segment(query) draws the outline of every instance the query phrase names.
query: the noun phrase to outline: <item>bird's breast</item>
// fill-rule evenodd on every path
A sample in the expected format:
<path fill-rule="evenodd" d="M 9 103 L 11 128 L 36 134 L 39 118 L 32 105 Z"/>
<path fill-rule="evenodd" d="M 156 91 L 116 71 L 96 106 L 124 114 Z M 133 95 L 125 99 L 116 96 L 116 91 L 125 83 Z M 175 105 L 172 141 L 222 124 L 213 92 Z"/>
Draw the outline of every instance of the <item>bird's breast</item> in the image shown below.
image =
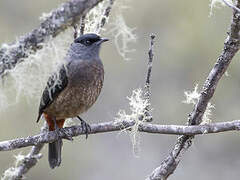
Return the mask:
<path fill-rule="evenodd" d="M 94 104 L 98 97 L 101 91 L 103 85 L 104 77 L 104 71 L 102 63 L 84 63 L 78 64 L 73 64 L 69 67 L 67 72 L 69 81 L 67 87 L 60 94 L 54 102 L 50 105 L 49 109 L 56 115 L 53 116 L 60 118 L 64 118 L 75 117 L 80 114 L 86 111 Z"/>

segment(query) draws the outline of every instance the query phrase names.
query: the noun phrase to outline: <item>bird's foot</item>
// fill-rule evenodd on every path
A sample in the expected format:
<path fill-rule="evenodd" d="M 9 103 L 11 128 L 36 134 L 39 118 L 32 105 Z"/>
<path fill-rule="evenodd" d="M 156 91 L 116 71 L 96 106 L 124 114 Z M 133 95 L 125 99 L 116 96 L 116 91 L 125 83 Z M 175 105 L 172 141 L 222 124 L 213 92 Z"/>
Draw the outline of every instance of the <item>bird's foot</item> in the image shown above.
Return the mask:
<path fill-rule="evenodd" d="M 68 140 L 73 141 L 73 139 L 71 135 L 64 129 L 63 128 L 59 128 L 59 132 L 60 130 L 61 132 L 62 133 L 66 136 L 64 138 Z"/>
<path fill-rule="evenodd" d="M 73 139 L 71 135 L 65 130 L 63 128 L 59 128 L 56 123 L 56 120 L 54 120 L 55 131 L 59 139 L 60 137 L 60 132 L 66 136 L 63 138 L 68 140 L 73 141 Z"/>
<path fill-rule="evenodd" d="M 81 121 L 81 126 L 84 132 L 85 132 L 86 138 L 87 140 L 88 136 L 88 135 L 91 131 L 91 126 L 87 123 L 79 116 L 76 117 Z"/>

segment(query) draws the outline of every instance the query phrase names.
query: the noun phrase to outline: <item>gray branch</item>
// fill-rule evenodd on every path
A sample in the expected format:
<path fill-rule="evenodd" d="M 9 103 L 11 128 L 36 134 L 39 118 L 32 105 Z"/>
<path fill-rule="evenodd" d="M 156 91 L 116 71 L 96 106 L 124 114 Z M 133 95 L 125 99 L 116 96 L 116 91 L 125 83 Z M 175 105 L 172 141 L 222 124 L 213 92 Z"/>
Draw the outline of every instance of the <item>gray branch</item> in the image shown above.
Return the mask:
<path fill-rule="evenodd" d="M 80 28 L 80 35 L 83 35 L 84 34 L 85 26 L 85 18 L 86 16 L 85 15 L 81 17 Z"/>
<path fill-rule="evenodd" d="M 98 26 L 98 29 L 102 29 L 106 22 L 109 16 L 113 5 L 115 0 L 109 0 L 109 4 L 106 8 L 104 12 L 103 19 L 102 17 L 101 21 Z"/>
<path fill-rule="evenodd" d="M 148 67 L 147 71 L 146 80 L 144 88 L 144 97 L 147 101 L 148 99 L 149 104 L 150 105 L 146 106 L 145 111 L 146 109 L 145 114 L 146 118 L 145 118 L 147 122 L 151 122 L 153 120 L 150 110 L 151 109 L 150 104 L 150 99 L 151 93 L 150 89 L 151 81 L 150 82 L 151 78 L 151 75 L 153 62 L 153 58 L 154 54 L 153 51 L 155 35 L 153 34 L 151 34 L 150 37 L 150 45 L 148 53 Z"/>
<path fill-rule="evenodd" d="M 224 43 L 224 47 L 222 52 L 210 73 L 209 74 L 204 84 L 201 94 L 200 98 L 193 111 L 189 116 L 189 125 L 197 125 L 201 123 L 204 114 L 208 104 L 214 93 L 218 83 L 220 79 L 225 72 L 234 56 L 239 49 L 240 41 L 239 42 L 240 19 L 240 14 L 237 10 L 233 9 L 232 21 L 230 26 L 230 30 L 226 39 Z M 146 180 L 166 180 L 175 170 L 182 156 L 187 149 L 191 146 L 192 140 L 194 136 L 184 135 L 179 137 L 173 149 L 167 157 L 163 161 L 159 167 L 155 169 L 152 173 Z M 236 5 L 239 9 L 240 5 L 240 0 L 238 0 Z"/>
<path fill-rule="evenodd" d="M 11 167 L 10 169 L 15 172 L 11 177 L 5 177 L 9 175 L 8 174 L 4 175 L 3 179 L 12 179 L 10 180 L 19 179 L 24 179 L 24 174 L 26 174 L 32 167 L 36 165 L 37 161 L 43 156 L 40 153 L 40 152 L 44 145 L 44 143 L 40 143 L 32 147 L 31 151 L 28 153 L 17 167 Z M 43 128 L 42 126 L 40 134 L 41 133 L 47 132 L 48 129 L 47 124 L 48 123 L 44 123 Z"/>
<path fill-rule="evenodd" d="M 24 58 L 28 57 L 28 53 L 34 53 L 38 50 L 42 48 L 42 43 L 47 41 L 50 37 L 54 37 L 56 36 L 70 26 L 72 26 L 79 23 L 80 17 L 85 15 L 91 8 L 95 7 L 98 3 L 103 0 L 72 0 L 62 4 L 58 9 L 52 11 L 48 17 L 41 23 L 39 27 L 35 29 L 31 32 L 25 35 L 20 37 L 16 42 L 14 42 L 7 47 L 2 47 L 0 50 L 0 77 L 4 75 L 7 71 L 15 67 L 17 63 L 21 62 Z"/>
<path fill-rule="evenodd" d="M 226 0 L 222 0 L 225 4 L 226 5 L 231 8 L 236 10 L 236 11 L 240 12 L 240 9 L 233 4 L 233 2 L 231 3 Z"/>
<path fill-rule="evenodd" d="M 146 123 L 141 123 L 139 126 L 139 130 L 140 132 L 160 134 L 179 135 L 201 135 L 213 133 L 218 133 L 227 131 L 231 131 L 240 130 L 240 119 L 235 121 L 225 122 L 208 124 L 204 125 L 187 126 L 179 125 L 161 125 Z M 37 146 L 40 144 L 53 142 L 58 139 L 58 135 L 53 130 L 49 132 L 45 132 L 34 136 L 29 136 L 25 138 L 21 138 L 5 141 L 0 142 L 0 151 L 8 151 L 20 148 L 31 146 Z M 111 121 L 112 122 L 107 122 L 95 124 L 90 125 L 91 129 L 90 134 L 104 133 L 116 131 L 120 131 L 126 129 L 128 129 L 136 123 L 132 121 L 115 122 Z M 73 126 L 64 128 L 68 135 L 73 137 L 81 135 L 85 135 L 85 133 L 81 126 Z M 59 137 L 63 138 L 67 138 L 65 133 L 59 132 Z"/>

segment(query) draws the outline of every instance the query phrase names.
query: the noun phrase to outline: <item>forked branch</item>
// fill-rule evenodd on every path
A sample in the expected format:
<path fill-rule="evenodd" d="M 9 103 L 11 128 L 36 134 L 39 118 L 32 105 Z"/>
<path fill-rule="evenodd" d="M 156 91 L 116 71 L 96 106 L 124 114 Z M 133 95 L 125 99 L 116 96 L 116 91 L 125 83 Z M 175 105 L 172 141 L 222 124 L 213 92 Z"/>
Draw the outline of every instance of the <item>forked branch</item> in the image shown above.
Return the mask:
<path fill-rule="evenodd" d="M 210 72 L 204 84 L 199 100 L 195 106 L 193 111 L 189 114 L 189 125 L 197 125 L 201 123 L 204 114 L 206 110 L 207 106 L 215 91 L 219 81 L 222 76 L 226 71 L 234 56 L 239 49 L 240 41 L 239 42 L 240 19 L 240 12 L 234 9 L 233 10 L 233 14 L 229 32 L 227 37 L 224 43 L 224 47 L 222 52 L 214 66 Z M 179 137 L 177 141 L 169 155 L 164 159 L 159 167 L 155 169 L 152 173 L 146 180 L 166 180 L 175 170 L 177 166 L 180 161 L 182 156 L 187 149 L 191 146 L 194 136 L 183 135 Z M 238 0 L 237 5 L 238 9 L 240 6 L 240 0 Z"/>

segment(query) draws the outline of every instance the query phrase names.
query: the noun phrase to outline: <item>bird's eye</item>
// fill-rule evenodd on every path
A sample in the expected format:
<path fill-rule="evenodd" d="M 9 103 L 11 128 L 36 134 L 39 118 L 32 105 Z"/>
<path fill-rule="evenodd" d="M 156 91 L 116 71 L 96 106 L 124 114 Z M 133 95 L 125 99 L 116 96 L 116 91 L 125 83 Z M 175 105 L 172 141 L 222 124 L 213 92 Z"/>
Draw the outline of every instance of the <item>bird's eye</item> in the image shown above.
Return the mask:
<path fill-rule="evenodd" d="M 86 40 L 85 42 L 85 46 L 86 45 L 88 46 L 92 44 L 90 40 Z"/>

